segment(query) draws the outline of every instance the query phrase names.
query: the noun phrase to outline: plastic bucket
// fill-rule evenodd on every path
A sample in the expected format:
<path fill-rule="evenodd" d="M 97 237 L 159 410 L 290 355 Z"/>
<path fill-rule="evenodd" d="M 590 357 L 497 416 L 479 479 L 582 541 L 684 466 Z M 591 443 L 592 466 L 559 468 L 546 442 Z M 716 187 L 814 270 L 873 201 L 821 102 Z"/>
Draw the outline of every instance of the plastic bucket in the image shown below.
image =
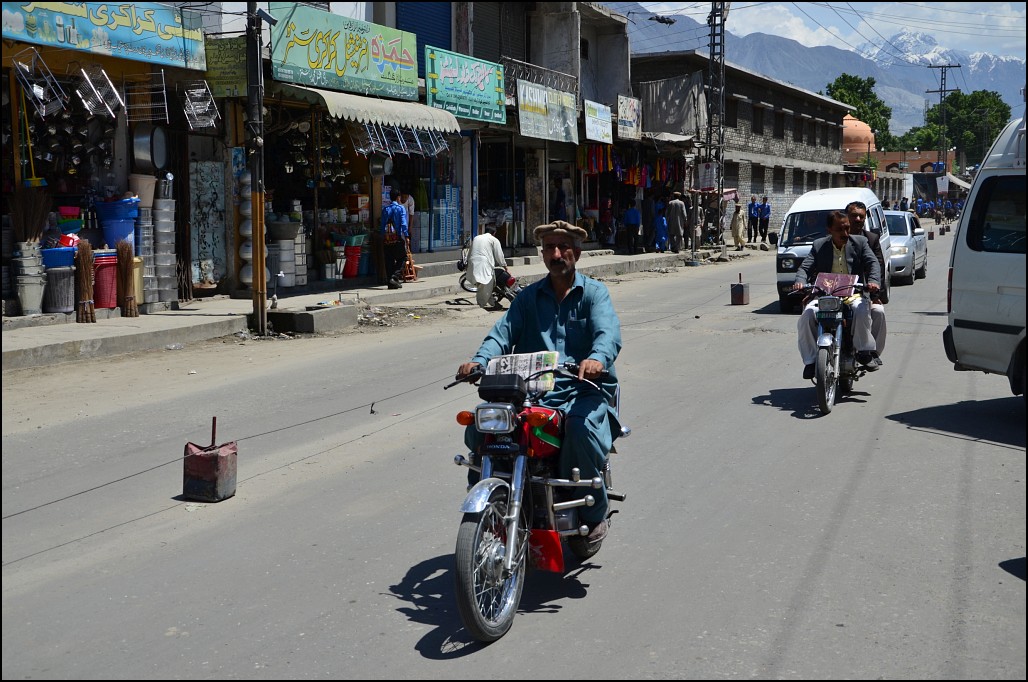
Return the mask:
<path fill-rule="evenodd" d="M 42 264 L 48 269 L 52 268 L 73 266 L 74 262 L 74 258 L 77 248 L 73 246 L 67 246 L 41 250 L 42 258 Z"/>
<path fill-rule="evenodd" d="M 95 268 L 94 285 L 94 308 L 113 308 L 117 307 L 117 262 L 111 263 L 98 263 Z"/>
<path fill-rule="evenodd" d="M 129 242 L 134 248 L 135 240 L 135 221 L 131 219 L 123 220 L 106 220 L 102 222 L 102 227 L 105 241 L 109 247 L 115 247 L 118 241 L 124 240 Z"/>
<path fill-rule="evenodd" d="M 109 202 L 95 202 L 94 208 L 101 223 L 111 220 L 118 220 L 135 219 L 138 215 L 139 204 L 140 202 L 138 198 L 130 198 L 121 200 Z"/>
<path fill-rule="evenodd" d="M 128 179 L 129 189 L 139 197 L 139 206 L 147 208 L 153 206 L 154 195 L 157 181 L 156 177 L 140 174 L 129 174 Z"/>
<path fill-rule="evenodd" d="M 74 266 L 70 267 L 58 267 L 47 270 L 47 278 L 42 308 L 45 313 L 67 313 L 74 312 L 75 308 L 74 295 L 75 291 Z"/>

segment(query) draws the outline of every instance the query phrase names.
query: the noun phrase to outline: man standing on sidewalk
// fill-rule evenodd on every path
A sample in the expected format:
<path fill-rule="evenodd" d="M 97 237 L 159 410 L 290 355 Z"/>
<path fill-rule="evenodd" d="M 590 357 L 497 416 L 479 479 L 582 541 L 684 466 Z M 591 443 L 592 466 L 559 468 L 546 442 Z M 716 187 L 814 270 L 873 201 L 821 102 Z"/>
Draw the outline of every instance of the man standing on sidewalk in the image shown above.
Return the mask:
<path fill-rule="evenodd" d="M 671 252 L 679 253 L 682 247 L 683 236 L 687 223 L 687 211 L 685 203 L 682 200 L 682 193 L 676 190 L 673 194 L 673 199 L 667 204 L 665 215 L 667 221 Z"/>
<path fill-rule="evenodd" d="M 402 288 L 403 266 L 406 261 L 407 249 L 407 240 L 409 236 L 406 207 L 398 202 L 399 192 L 394 186 L 389 192 L 390 204 L 383 208 L 381 216 L 381 235 L 383 242 L 383 252 L 385 263 L 385 272 L 389 278 L 388 285 L 389 289 L 397 289 Z"/>
<path fill-rule="evenodd" d="M 759 231 L 761 239 L 761 243 L 766 243 L 767 239 L 771 209 L 767 196 L 763 196 L 762 202 L 759 207 Z"/>

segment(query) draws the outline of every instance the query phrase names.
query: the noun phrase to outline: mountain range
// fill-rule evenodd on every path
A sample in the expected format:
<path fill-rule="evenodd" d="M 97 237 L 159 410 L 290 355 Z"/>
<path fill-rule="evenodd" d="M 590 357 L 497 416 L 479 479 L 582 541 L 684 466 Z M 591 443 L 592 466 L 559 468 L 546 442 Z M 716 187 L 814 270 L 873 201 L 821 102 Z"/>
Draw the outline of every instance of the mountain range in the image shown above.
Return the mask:
<path fill-rule="evenodd" d="M 904 29 L 887 40 L 888 50 L 869 44 L 858 46 L 859 52 L 827 46 L 807 47 L 794 40 L 761 33 L 739 36 L 731 34 L 731 13 L 726 24 L 725 55 L 727 62 L 813 92 L 824 92 L 828 84 L 844 73 L 863 78 L 874 77 L 876 95 L 893 110 L 889 131 L 896 136 L 923 124 L 926 107 L 939 104 L 939 93 L 926 92 L 940 89 L 940 69 L 927 67 L 933 65 L 959 64 L 961 68 L 947 69 L 947 90 L 959 89 L 963 91 L 990 90 L 997 92 L 1017 116 L 1024 114 L 1025 59 L 981 53 L 970 53 L 942 47 L 931 34 Z M 649 19 L 658 16 L 634 2 L 612 2 L 600 4 L 629 18 L 629 36 L 632 54 L 672 51 L 708 50 L 709 30 L 707 25 L 680 14 L 673 15 L 673 25 Z"/>

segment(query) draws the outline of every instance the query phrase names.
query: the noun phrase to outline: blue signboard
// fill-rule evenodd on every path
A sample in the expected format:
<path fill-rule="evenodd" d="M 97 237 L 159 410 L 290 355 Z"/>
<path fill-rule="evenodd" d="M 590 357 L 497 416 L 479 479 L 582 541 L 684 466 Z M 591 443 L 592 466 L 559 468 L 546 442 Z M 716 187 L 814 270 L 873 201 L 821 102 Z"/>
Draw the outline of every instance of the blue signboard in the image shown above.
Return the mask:
<path fill-rule="evenodd" d="M 194 11 L 177 9 L 160 3 L 34 2 L 2 2 L 3 38 L 45 46 L 56 47 L 197 70 L 206 70 L 206 61 L 201 16 Z"/>

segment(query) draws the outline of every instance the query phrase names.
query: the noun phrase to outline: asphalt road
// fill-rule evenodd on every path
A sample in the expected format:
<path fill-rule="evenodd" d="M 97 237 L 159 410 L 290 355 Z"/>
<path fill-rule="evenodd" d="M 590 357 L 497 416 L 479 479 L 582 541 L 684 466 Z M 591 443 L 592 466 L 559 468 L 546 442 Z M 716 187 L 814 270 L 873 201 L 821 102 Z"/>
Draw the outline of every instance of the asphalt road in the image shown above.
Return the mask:
<path fill-rule="evenodd" d="M 453 602 L 452 559 L 465 473 L 452 464 L 463 433 L 452 417 L 478 400 L 470 387 L 441 390 L 459 364 L 474 352 L 493 314 L 436 300 L 392 318 L 404 324 L 331 337 L 274 342 L 225 339 L 171 351 L 3 375 L 3 678 L 149 679 L 422 678 L 436 679 L 545 678 L 1025 679 L 1025 406 L 1001 377 L 953 372 L 942 349 L 947 241 L 934 241 L 928 279 L 893 290 L 885 368 L 861 380 L 828 417 L 818 415 L 813 386 L 803 381 L 795 340 L 796 316 L 779 314 L 770 256 L 608 281 L 622 321 L 624 346 L 617 365 L 623 384 L 623 417 L 635 432 L 619 446 L 613 475 L 628 496 L 601 553 L 564 575 L 530 574 L 512 631 L 490 647 L 469 642 Z M 182 500 L 182 448 L 187 441 L 208 444 L 213 415 L 218 417 L 218 440 L 239 446 L 237 495 L 214 505 Z M 750 305 L 732 306 L 729 287 L 741 277 L 750 287 Z"/>

